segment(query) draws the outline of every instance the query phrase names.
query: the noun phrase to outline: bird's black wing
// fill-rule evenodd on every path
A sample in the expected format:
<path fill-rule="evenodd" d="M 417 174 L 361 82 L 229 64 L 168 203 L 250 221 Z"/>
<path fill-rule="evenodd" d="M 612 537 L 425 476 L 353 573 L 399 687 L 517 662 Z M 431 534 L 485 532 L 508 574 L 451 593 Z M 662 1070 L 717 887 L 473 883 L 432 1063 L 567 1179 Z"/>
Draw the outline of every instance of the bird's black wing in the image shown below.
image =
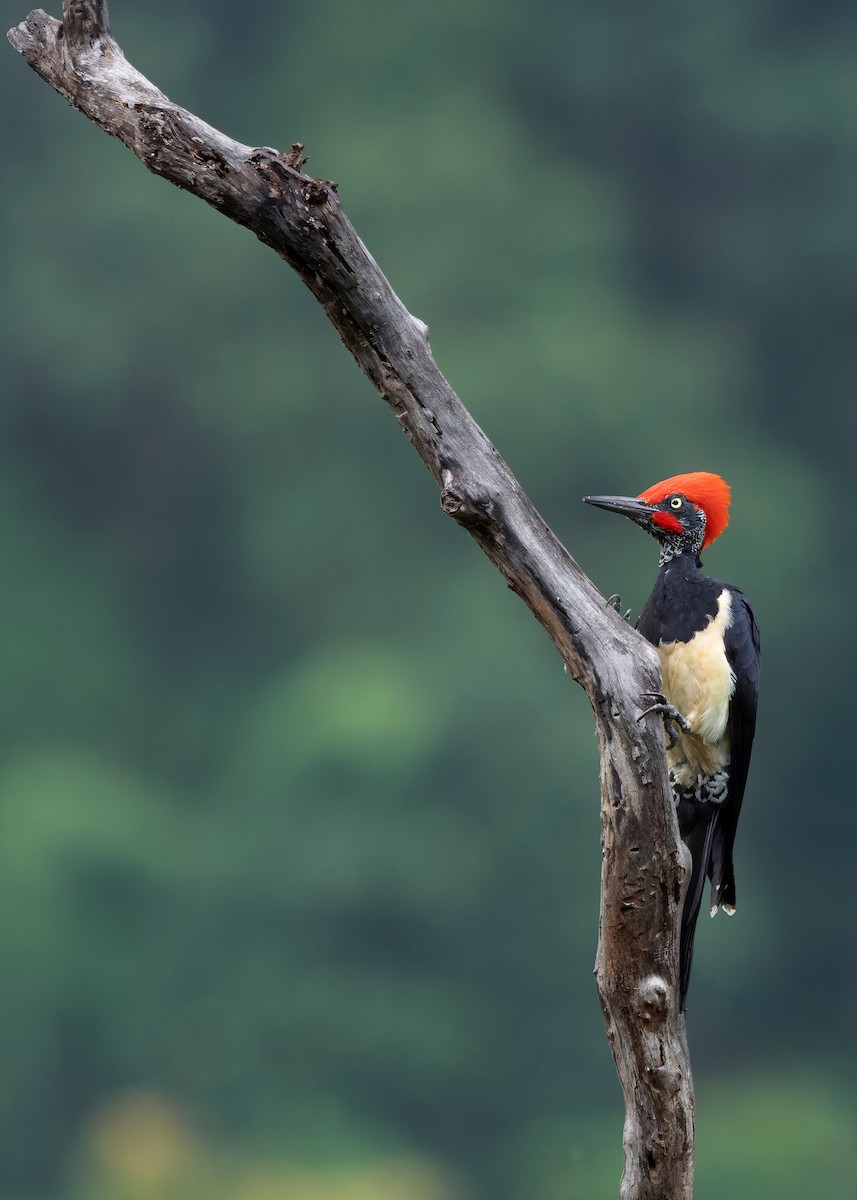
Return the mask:
<path fill-rule="evenodd" d="M 741 591 L 730 587 L 732 606 L 732 622 L 725 636 L 726 655 L 735 677 L 735 690 L 730 704 L 731 756 L 727 797 L 720 812 L 713 846 L 709 873 L 712 883 L 711 910 L 720 904 L 728 911 L 735 911 L 735 886 L 732 852 L 739 815 L 746 783 L 755 729 L 760 672 L 760 639 L 758 626 L 751 606 Z"/>

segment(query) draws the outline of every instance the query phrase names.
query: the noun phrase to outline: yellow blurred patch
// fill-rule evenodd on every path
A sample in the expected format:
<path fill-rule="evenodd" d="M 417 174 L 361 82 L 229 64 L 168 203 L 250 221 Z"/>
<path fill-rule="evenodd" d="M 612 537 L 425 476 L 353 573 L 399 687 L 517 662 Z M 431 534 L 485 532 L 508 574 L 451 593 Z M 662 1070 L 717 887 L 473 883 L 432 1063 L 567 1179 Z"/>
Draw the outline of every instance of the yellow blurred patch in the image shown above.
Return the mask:
<path fill-rule="evenodd" d="M 137 1091 L 114 1100 L 91 1121 L 85 1134 L 79 1192 L 90 1200 L 258 1200 L 460 1200 L 460 1194 L 437 1168 L 421 1159 L 403 1157 L 346 1165 L 310 1167 L 295 1164 L 250 1162 L 232 1147 L 210 1146 L 193 1132 L 181 1110 L 160 1095 Z"/>
<path fill-rule="evenodd" d="M 129 1190 L 144 1196 L 155 1193 L 166 1184 L 193 1171 L 196 1164 L 204 1158 L 202 1147 L 189 1130 L 180 1112 L 166 1100 L 158 1095 L 141 1092 L 122 1097 L 100 1113 L 90 1124 L 87 1141 L 97 1172 L 125 1185 Z"/>

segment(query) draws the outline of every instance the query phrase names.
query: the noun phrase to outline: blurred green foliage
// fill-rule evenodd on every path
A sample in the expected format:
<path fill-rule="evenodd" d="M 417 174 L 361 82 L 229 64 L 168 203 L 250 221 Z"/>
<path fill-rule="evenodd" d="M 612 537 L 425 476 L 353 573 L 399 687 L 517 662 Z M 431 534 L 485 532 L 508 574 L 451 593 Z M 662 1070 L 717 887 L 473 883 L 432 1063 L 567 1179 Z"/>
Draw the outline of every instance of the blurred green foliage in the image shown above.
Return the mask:
<path fill-rule="evenodd" d="M 0 419 L 0 660 L 0 1197 L 4 1200 L 580 1200 L 615 1194 L 621 1159 L 621 1107 L 592 982 L 599 872 L 597 762 L 588 707 L 539 629 L 460 530 L 440 516 L 434 486 L 310 298 L 273 255 L 192 198 L 168 188 L 61 102 L 6 52 L 3 349 L 5 384 Z M 689 1018 L 699 1101 L 698 1196 L 850 1198 L 857 1177 L 852 876 L 857 834 L 850 753 L 855 640 L 852 617 L 857 277 L 857 13 L 835 0 L 766 5 L 444 1 L 425 7 L 338 1 L 114 5 L 113 28 L 130 59 L 176 100 L 252 145 L 308 144 L 311 171 L 338 180 L 348 214 L 410 309 L 430 324 L 437 361 L 595 582 L 640 609 L 656 567 L 653 545 L 578 503 L 586 492 L 634 492 L 670 472 L 720 470 L 734 486 L 734 524 L 705 565 L 749 591 L 763 624 L 764 690 L 758 746 L 738 847 L 739 918 L 700 930 Z"/>

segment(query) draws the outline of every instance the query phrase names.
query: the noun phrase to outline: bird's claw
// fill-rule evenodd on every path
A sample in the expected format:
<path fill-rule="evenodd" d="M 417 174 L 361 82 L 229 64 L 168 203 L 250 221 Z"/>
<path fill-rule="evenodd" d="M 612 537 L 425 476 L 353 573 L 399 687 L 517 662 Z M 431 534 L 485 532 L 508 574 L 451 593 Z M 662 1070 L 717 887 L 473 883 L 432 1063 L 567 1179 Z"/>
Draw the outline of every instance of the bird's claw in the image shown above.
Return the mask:
<path fill-rule="evenodd" d="M 630 622 L 631 610 L 629 607 L 623 614 L 621 606 L 621 596 L 618 594 L 613 594 L 606 600 L 606 605 L 612 608 L 626 622 Z"/>
<path fill-rule="evenodd" d="M 643 699 L 653 699 L 655 702 L 637 717 L 638 722 L 651 713 L 658 713 L 663 717 L 664 728 L 668 738 L 667 750 L 672 750 L 678 740 L 677 726 L 683 733 L 688 734 L 692 733 L 692 728 L 683 715 L 659 692 L 642 693 Z"/>

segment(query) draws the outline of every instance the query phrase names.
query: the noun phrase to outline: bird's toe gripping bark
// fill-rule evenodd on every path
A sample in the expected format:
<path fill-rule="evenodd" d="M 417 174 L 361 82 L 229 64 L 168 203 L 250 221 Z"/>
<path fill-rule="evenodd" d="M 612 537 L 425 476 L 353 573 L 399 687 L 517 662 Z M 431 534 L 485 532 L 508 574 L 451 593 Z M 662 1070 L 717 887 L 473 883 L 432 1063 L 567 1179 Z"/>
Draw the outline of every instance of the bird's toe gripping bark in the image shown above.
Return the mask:
<path fill-rule="evenodd" d="M 614 609 L 619 616 L 622 617 L 625 622 L 630 623 L 631 610 L 629 607 L 623 614 L 621 604 L 621 595 L 613 593 L 606 601 L 606 605 Z"/>
<path fill-rule="evenodd" d="M 655 702 L 638 716 L 637 722 L 652 713 L 657 713 L 662 716 L 666 733 L 669 740 L 666 748 L 670 750 L 676 745 L 678 738 L 676 727 L 686 734 L 692 733 L 692 729 L 686 719 L 666 698 L 662 693 L 656 692 L 642 693 L 643 699 L 653 699 Z"/>

